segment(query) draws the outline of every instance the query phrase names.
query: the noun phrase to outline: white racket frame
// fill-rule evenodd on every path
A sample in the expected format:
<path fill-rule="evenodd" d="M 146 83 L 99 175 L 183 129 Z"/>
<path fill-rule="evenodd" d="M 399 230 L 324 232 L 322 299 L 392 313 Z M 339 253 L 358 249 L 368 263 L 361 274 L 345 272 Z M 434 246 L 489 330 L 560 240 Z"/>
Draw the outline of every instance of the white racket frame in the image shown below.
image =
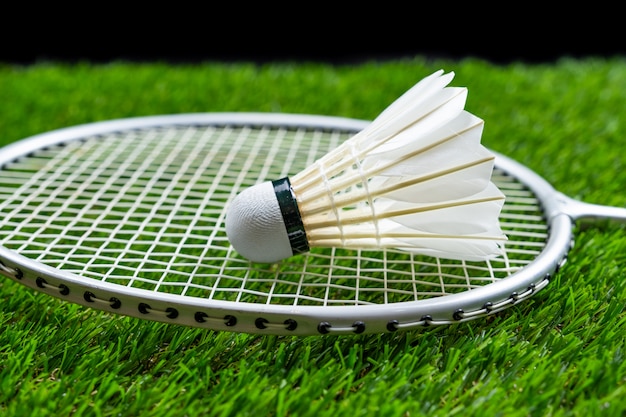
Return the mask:
<path fill-rule="evenodd" d="M 365 333 L 379 333 L 416 328 L 423 326 L 460 323 L 498 312 L 528 298 L 546 286 L 564 263 L 572 244 L 573 234 L 572 229 L 577 219 L 584 217 L 612 218 L 626 221 L 626 209 L 589 204 L 574 200 L 558 192 L 544 179 L 526 167 L 500 154 L 496 154 L 496 167 L 515 177 L 533 191 L 542 204 L 549 228 L 547 243 L 537 258 L 509 277 L 470 291 L 427 299 L 393 304 L 346 306 L 313 306 L 263 305 L 186 297 L 135 288 L 89 279 L 39 263 L 4 247 L 0 247 L 0 274 L 33 289 L 67 301 L 113 313 L 168 323 L 218 330 L 264 334 L 295 335 Z M 130 118 L 93 123 L 61 129 L 34 136 L 4 147 L 0 155 L 0 166 L 25 156 L 34 150 L 94 135 L 155 126 L 190 125 L 251 125 L 338 129 L 357 132 L 367 125 L 368 121 L 337 117 L 295 114 L 247 113 L 198 113 Z"/>

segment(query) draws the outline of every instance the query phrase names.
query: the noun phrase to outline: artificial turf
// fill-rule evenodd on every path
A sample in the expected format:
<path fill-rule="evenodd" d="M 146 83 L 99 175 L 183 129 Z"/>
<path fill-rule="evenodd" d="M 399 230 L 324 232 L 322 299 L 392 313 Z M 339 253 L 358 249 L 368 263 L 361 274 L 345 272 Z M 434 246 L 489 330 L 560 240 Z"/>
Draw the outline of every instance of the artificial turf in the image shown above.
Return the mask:
<path fill-rule="evenodd" d="M 114 316 L 58 300 L 0 278 L 0 416 L 81 416 L 354 416 L 617 416 L 626 414 L 626 314 L 626 228 L 620 224 L 603 224 L 576 228 L 576 243 L 564 267 L 547 288 L 525 302 L 489 317 L 451 326 L 380 335 L 286 337 L 223 333 Z M 529 166 L 565 194 L 589 202 L 626 207 L 626 120 L 626 58 L 562 59 L 553 63 L 496 65 L 479 59 L 447 60 L 417 56 L 411 59 L 336 65 L 310 62 L 169 64 L 117 62 L 106 64 L 41 62 L 26 66 L 0 64 L 0 146 L 48 130 L 101 120 L 157 114 L 252 111 L 316 114 L 371 119 L 418 80 L 440 68 L 457 74 L 452 84 L 470 88 L 466 109 L 486 120 L 482 143 Z"/>

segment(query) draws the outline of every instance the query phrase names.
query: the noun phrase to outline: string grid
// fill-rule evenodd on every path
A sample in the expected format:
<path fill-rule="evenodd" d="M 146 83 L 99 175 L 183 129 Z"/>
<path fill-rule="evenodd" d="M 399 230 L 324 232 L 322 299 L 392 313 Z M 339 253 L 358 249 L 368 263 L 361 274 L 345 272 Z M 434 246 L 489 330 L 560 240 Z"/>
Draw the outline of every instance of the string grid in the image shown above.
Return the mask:
<path fill-rule="evenodd" d="M 224 214 L 229 201 L 241 190 L 258 183 L 298 172 L 349 138 L 355 132 L 272 126 L 197 125 L 145 128 L 89 137 L 40 150 L 6 165 L 0 171 L 0 245 L 43 263 L 93 280 L 127 287 L 205 299 L 243 303 L 318 306 L 387 304 L 429 298 L 471 290 L 505 278 L 535 259 L 545 244 L 548 230 L 537 200 L 521 183 L 499 171 L 494 172 L 494 181 L 507 196 L 500 223 L 508 238 L 504 256 L 485 262 L 453 261 L 409 254 L 400 250 L 379 250 L 313 249 L 311 253 L 293 257 L 274 265 L 251 264 L 231 248 L 224 230 Z"/>

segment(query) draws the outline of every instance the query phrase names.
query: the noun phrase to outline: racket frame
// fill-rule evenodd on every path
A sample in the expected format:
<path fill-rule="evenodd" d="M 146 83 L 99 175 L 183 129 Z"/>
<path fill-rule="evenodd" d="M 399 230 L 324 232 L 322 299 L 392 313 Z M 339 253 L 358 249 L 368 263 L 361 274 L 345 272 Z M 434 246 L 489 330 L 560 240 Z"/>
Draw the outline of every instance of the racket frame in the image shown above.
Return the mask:
<path fill-rule="evenodd" d="M 549 236 L 540 254 L 526 266 L 508 277 L 470 291 L 433 298 L 392 304 L 349 306 L 311 306 L 267 305 L 203 299 L 156 292 L 88 279 L 40 263 L 0 246 L 0 274 L 35 290 L 67 301 L 108 312 L 157 321 L 211 329 L 251 333 L 291 335 L 362 333 L 381 333 L 424 326 L 453 324 L 476 319 L 503 310 L 528 298 L 545 287 L 566 261 L 568 252 L 572 246 L 574 220 L 563 207 L 569 200 L 556 191 L 548 182 L 528 168 L 496 152 L 495 166 L 515 177 L 535 194 L 540 201 L 549 227 Z M 357 132 L 367 125 L 368 121 L 338 117 L 297 114 L 253 113 L 192 113 L 186 114 L 138 117 L 92 123 L 60 129 L 30 137 L 4 147 L 0 156 L 0 167 L 40 149 L 84 138 L 116 132 L 157 126 L 190 125 L 282 126 L 290 128 L 303 127 L 309 129 L 336 129 Z"/>

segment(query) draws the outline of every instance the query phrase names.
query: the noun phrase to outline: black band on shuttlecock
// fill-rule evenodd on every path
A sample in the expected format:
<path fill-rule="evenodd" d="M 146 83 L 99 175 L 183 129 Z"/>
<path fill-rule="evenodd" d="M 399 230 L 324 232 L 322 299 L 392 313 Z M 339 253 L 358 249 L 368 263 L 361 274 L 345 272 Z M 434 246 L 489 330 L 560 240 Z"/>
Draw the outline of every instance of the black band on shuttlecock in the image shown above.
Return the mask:
<path fill-rule="evenodd" d="M 280 179 L 272 181 L 274 189 L 279 205 L 288 236 L 292 250 L 294 254 L 304 253 L 309 251 L 309 246 L 301 216 L 293 190 L 287 176 Z"/>

